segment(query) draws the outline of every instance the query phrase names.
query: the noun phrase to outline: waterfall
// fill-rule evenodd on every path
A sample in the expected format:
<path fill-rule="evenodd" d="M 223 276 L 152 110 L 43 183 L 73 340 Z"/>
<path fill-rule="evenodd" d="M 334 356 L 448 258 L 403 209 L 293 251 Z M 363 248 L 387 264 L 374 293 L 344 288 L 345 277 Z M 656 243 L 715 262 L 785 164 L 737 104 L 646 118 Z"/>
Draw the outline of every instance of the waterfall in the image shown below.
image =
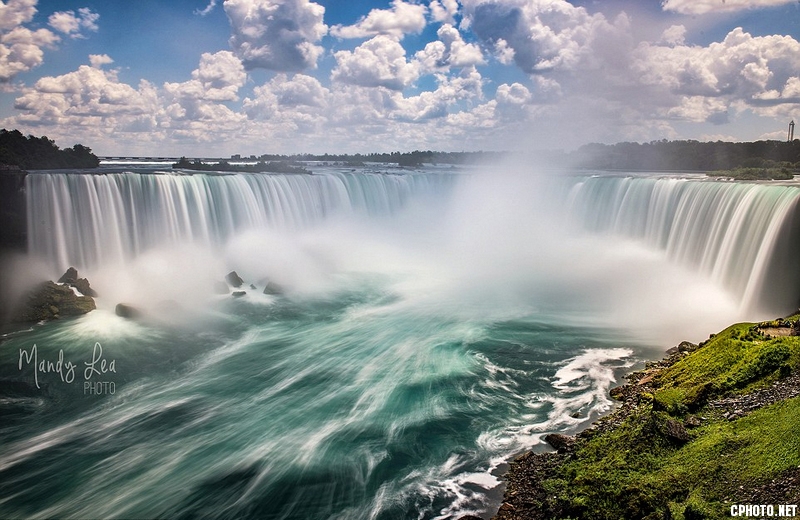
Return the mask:
<path fill-rule="evenodd" d="M 736 295 L 744 309 L 759 309 L 786 312 L 796 308 L 800 294 L 800 276 L 797 268 L 798 232 L 796 207 L 800 193 L 797 187 L 710 181 L 679 178 L 592 177 L 579 180 L 571 188 L 568 204 L 571 218 L 581 226 L 594 232 L 618 235 L 642 241 L 652 248 L 664 251 L 671 260 L 703 273 Z"/>
<path fill-rule="evenodd" d="M 311 175 L 236 174 L 232 175 L 129 173 L 94 174 L 44 173 L 27 175 L 29 251 L 46 260 L 58 271 L 69 265 L 87 268 L 130 259 L 158 245 L 191 242 L 217 249 L 237 234 L 247 230 L 269 228 L 289 230 L 302 229 L 338 215 L 390 216 L 419 197 L 444 196 L 451 192 L 459 175 L 440 173 L 390 174 L 332 171 Z M 797 307 L 800 290 L 800 270 L 796 269 L 800 231 L 799 212 L 795 211 L 800 193 L 798 187 L 674 178 L 596 176 L 592 177 L 565 177 L 537 188 L 552 195 L 544 197 L 567 212 L 566 219 L 595 234 L 609 234 L 641 242 L 653 249 L 663 251 L 671 261 L 703 274 L 735 296 L 745 310 L 788 312 Z M 543 210 L 557 219 L 565 217 L 552 208 Z M 528 193 L 531 206 L 542 198 Z"/>
<path fill-rule="evenodd" d="M 27 176 L 29 253 L 47 259 L 57 270 L 71 264 L 84 268 L 132 258 L 144 251 L 162 244 L 190 241 L 214 247 L 222 244 L 238 232 L 262 228 L 296 229 L 308 226 L 334 215 L 364 213 L 372 216 L 391 214 L 404 206 L 414 197 L 432 195 L 447 189 L 453 182 L 453 175 L 443 174 L 421 175 L 412 174 L 400 175 L 332 172 L 320 175 L 281 175 L 259 174 L 222 175 L 170 175 L 147 173 L 81 174 L 57 173 L 32 174 Z"/>

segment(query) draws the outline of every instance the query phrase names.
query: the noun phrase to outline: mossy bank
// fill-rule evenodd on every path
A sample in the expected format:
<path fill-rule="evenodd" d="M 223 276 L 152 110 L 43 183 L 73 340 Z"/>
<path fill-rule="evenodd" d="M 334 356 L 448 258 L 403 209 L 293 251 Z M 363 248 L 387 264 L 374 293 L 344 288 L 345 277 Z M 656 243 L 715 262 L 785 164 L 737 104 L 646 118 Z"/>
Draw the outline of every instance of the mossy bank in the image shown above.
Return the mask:
<path fill-rule="evenodd" d="M 527 453 L 512 463 L 505 498 L 495 519 L 703 519 L 730 518 L 733 504 L 772 504 L 800 504 L 800 340 L 797 315 L 782 321 L 735 324 L 698 345 L 684 343 L 669 352 L 669 357 L 629 376 L 629 383 L 612 391 L 621 407 L 572 439 L 559 436 L 550 443 L 559 448 L 557 453 Z"/>

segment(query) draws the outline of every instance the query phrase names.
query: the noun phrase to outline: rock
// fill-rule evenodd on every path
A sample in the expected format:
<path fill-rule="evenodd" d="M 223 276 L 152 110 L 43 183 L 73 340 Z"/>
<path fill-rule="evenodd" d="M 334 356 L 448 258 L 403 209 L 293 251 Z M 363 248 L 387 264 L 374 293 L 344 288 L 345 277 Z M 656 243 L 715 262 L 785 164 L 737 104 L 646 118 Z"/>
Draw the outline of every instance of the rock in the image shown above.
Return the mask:
<path fill-rule="evenodd" d="M 265 290 L 264 288 L 263 294 L 270 295 L 281 295 L 284 293 L 284 289 L 280 285 L 270 281 L 266 283 Z"/>
<path fill-rule="evenodd" d="M 563 453 L 570 450 L 574 444 L 575 440 L 573 437 L 566 435 L 555 433 L 545 435 L 544 439 L 549 445 L 555 449 L 560 453 Z"/>
<path fill-rule="evenodd" d="M 226 281 L 231 287 L 237 288 L 241 286 L 245 281 L 241 278 L 240 278 L 236 271 L 232 271 L 225 276 Z"/>
<path fill-rule="evenodd" d="M 73 267 L 69 267 L 65 273 L 59 279 L 57 283 L 71 283 L 75 282 L 78 278 L 78 274 L 77 269 Z"/>
<path fill-rule="evenodd" d="M 691 428 L 695 428 L 701 426 L 702 422 L 700 418 L 694 415 L 691 415 L 686 418 L 685 422 L 685 426 Z"/>
<path fill-rule="evenodd" d="M 242 297 L 246 295 L 246 291 L 235 291 L 231 294 L 234 298 L 238 298 Z"/>
<path fill-rule="evenodd" d="M 668 419 L 664 424 L 663 431 L 664 435 L 671 439 L 682 443 L 687 441 L 691 438 L 682 423 L 674 419 Z"/>
<path fill-rule="evenodd" d="M 69 285 L 76 288 L 82 294 L 86 296 L 97 297 L 98 295 L 96 291 L 90 287 L 89 281 L 85 278 L 81 278 L 76 280 Z"/>
<path fill-rule="evenodd" d="M 137 319 L 142 316 L 142 312 L 138 309 L 132 306 L 122 303 L 118 303 L 115 308 L 115 314 L 121 317 L 131 319 Z"/>
<path fill-rule="evenodd" d="M 214 285 L 214 290 L 215 294 L 229 294 L 230 291 L 227 283 L 222 281 L 217 281 Z"/>
<path fill-rule="evenodd" d="M 22 322 L 29 322 L 55 319 L 65 316 L 74 316 L 88 313 L 97 307 L 92 296 L 77 296 L 70 286 L 56 284 L 50 280 L 39 285 L 28 293 L 14 317 L 13 321 Z"/>
<path fill-rule="evenodd" d="M 254 284 L 250 284 L 250 289 L 253 290 L 257 290 L 257 288 Z"/>
<path fill-rule="evenodd" d="M 679 347 L 675 346 L 677 347 L 673 347 L 667 350 L 666 353 L 667 356 L 671 356 L 677 354 L 679 351 Z"/>
<path fill-rule="evenodd" d="M 680 352 L 690 352 L 696 350 L 699 346 L 687 341 L 682 341 L 677 347 Z"/>
<path fill-rule="evenodd" d="M 610 396 L 615 399 L 618 400 L 622 400 L 624 397 L 625 390 L 624 386 L 616 386 L 618 387 L 611 388 L 609 392 Z"/>

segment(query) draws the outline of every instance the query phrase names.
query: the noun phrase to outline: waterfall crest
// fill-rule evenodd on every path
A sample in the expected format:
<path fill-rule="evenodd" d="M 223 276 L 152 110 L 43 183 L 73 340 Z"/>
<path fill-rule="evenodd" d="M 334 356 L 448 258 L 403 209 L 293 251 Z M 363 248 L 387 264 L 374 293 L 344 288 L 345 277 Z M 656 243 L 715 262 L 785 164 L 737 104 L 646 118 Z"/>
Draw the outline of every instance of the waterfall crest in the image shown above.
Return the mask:
<path fill-rule="evenodd" d="M 594 232 L 615 234 L 642 241 L 652 248 L 663 250 L 671 260 L 701 272 L 736 295 L 744 308 L 764 308 L 785 311 L 796 307 L 800 289 L 796 267 L 798 231 L 796 209 L 800 191 L 796 187 L 694 180 L 679 178 L 591 177 L 576 182 L 569 193 L 569 214 L 581 226 Z"/>
<path fill-rule="evenodd" d="M 132 258 L 150 248 L 165 244 L 190 241 L 210 246 L 219 246 L 236 233 L 258 228 L 299 229 L 335 215 L 362 213 L 375 216 L 391 214 L 405 205 L 412 197 L 431 195 L 446 190 L 453 181 L 453 175 L 396 175 L 334 172 L 321 175 L 171 175 L 132 173 L 92 175 L 52 173 L 28 175 L 27 179 L 29 252 L 44 258 L 58 268 L 69 264 L 84 268 Z"/>

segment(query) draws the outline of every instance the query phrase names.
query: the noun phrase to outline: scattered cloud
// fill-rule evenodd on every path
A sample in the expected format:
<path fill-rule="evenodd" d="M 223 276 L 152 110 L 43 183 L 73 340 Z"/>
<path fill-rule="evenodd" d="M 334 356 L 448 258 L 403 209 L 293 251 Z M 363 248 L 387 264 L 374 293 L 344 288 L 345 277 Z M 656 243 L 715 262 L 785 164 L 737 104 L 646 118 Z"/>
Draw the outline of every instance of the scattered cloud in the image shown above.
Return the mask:
<path fill-rule="evenodd" d="M 91 66 L 95 68 L 100 68 L 105 65 L 111 64 L 114 60 L 106 54 L 101 55 L 90 55 L 89 57 Z"/>
<path fill-rule="evenodd" d="M 60 38 L 48 29 L 32 30 L 22 25 L 31 22 L 37 11 L 35 7 L 37 0 L 9 0 L 5 3 L 0 2 L 0 83 L 7 83 L 20 73 L 26 72 L 42 64 L 44 53 L 44 48 L 53 48 Z"/>
<path fill-rule="evenodd" d="M 431 0 L 429 7 L 431 18 L 435 21 L 444 23 L 455 24 L 455 16 L 457 15 L 459 8 L 458 0 Z"/>
<path fill-rule="evenodd" d="M 576 7 L 564 0 L 547 0 L 532 2 L 517 0 L 463 0 L 464 16 L 461 27 L 468 27 L 489 47 L 499 51 L 498 60 L 505 62 L 512 58 L 521 69 L 529 73 L 538 73 L 603 67 L 605 58 L 611 58 L 630 43 L 629 18 L 623 13 L 611 22 L 601 13 L 591 14 L 582 7 Z"/>
<path fill-rule="evenodd" d="M 47 51 L 97 29 L 98 15 L 87 8 L 59 11 L 41 19 L 49 21 L 47 28 L 35 25 L 37 0 L 5 0 L 0 7 L 0 89 L 17 91 L 14 110 L 0 125 L 35 131 L 46 126 L 48 136 L 82 140 L 99 149 L 117 150 L 122 144 L 179 153 L 216 153 L 229 142 L 239 150 L 303 151 L 414 149 L 448 149 L 576 146 L 584 142 L 676 138 L 691 125 L 701 125 L 705 136 L 732 136 L 731 124 L 762 118 L 797 119 L 800 103 L 800 42 L 792 36 L 754 36 L 740 27 L 732 29 L 707 45 L 694 44 L 694 22 L 671 25 L 616 11 L 611 15 L 574 5 L 564 0 L 393 0 L 387 9 L 373 9 L 352 24 L 330 27 L 331 37 L 364 40 L 353 42 L 322 38 L 328 33 L 323 6 L 309 0 L 211 0 L 195 14 L 202 16 L 222 4 L 230 23 L 230 49 L 199 54 L 195 69 L 162 83 L 122 81 L 132 75 L 127 61 L 117 65 L 107 53 L 90 54 L 87 65 L 74 66 L 75 71 L 14 84 L 12 80 L 42 64 Z M 662 8 L 676 12 L 711 3 L 668 0 Z M 751 133 L 776 134 L 765 127 Z"/>
<path fill-rule="evenodd" d="M 213 11 L 217 4 L 217 0 L 210 0 L 208 5 L 204 8 L 202 10 L 200 9 L 195 9 L 194 12 L 195 15 L 204 16 L 208 15 L 209 13 Z"/>
<path fill-rule="evenodd" d="M 437 32 L 438 40 L 427 44 L 423 50 L 416 53 L 415 58 L 421 63 L 424 70 L 429 72 L 433 71 L 448 70 L 452 67 L 466 67 L 486 64 L 479 45 L 465 42 L 460 32 L 450 24 L 443 24 Z"/>
<path fill-rule="evenodd" d="M 338 25 L 331 27 L 331 35 L 341 38 L 366 38 L 378 35 L 388 35 L 399 39 L 409 33 L 420 33 L 426 26 L 426 6 L 411 3 L 407 3 L 400 0 L 392 0 L 391 9 L 372 9 L 367 16 L 361 18 L 356 24 L 348 26 Z"/>
<path fill-rule="evenodd" d="M 305 0 L 225 0 L 223 6 L 230 22 L 233 34 L 228 42 L 247 70 L 259 68 L 277 71 L 292 72 L 316 67 L 317 60 L 323 52 L 323 48 L 315 44 L 327 33 L 328 28 L 323 22 L 325 8 L 319 4 Z"/>
<path fill-rule="evenodd" d="M 671 11 L 688 15 L 700 15 L 710 13 L 714 13 L 731 12 L 744 10 L 778 6 L 784 5 L 796 2 L 796 0 L 665 0 L 662 5 L 665 11 Z"/>
<path fill-rule="evenodd" d="M 88 8 L 80 8 L 77 12 L 71 11 L 62 11 L 51 14 L 48 19 L 48 25 L 55 30 L 62 33 L 71 38 L 85 38 L 83 31 L 97 32 L 99 29 L 97 22 L 100 18 L 99 14 L 92 11 Z"/>
<path fill-rule="evenodd" d="M 352 51 L 339 51 L 334 54 L 337 64 L 331 75 L 332 80 L 367 87 L 384 87 L 394 90 L 401 90 L 407 87 L 417 80 L 420 75 L 420 64 L 415 61 L 407 62 L 405 49 L 397 40 L 388 36 L 379 35 L 365 42 Z"/>

